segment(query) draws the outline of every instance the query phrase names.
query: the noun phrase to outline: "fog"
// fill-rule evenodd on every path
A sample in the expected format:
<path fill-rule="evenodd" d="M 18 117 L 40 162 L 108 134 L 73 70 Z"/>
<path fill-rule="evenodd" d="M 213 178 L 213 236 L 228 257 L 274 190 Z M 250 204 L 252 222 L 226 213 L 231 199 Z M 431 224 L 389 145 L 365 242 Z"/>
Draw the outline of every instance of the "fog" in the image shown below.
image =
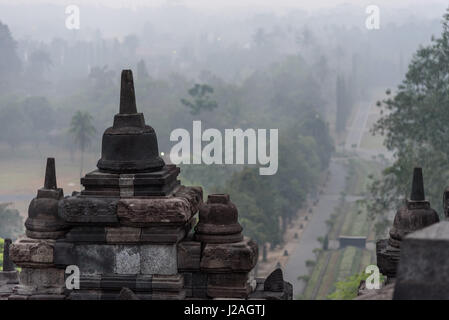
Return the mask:
<path fill-rule="evenodd" d="M 351 181 L 358 185 L 351 190 L 342 183 L 330 191 L 332 197 L 348 194 L 358 197 L 367 196 L 368 176 L 381 176 L 382 170 L 393 161 L 394 147 L 383 145 L 384 137 L 373 137 L 370 130 L 383 113 L 374 106 L 403 81 L 418 49 L 431 43 L 432 36 L 441 36 L 443 16 L 447 7 L 446 1 L 362 1 L 226 0 L 118 1 L 0 1 L 0 212 L 10 220 L 0 225 L 0 237 L 16 237 L 22 232 L 29 202 L 43 183 L 45 158 L 55 157 L 59 185 L 66 195 L 81 190 L 80 177 L 95 169 L 101 154 L 102 135 L 119 109 L 120 76 L 123 69 L 133 70 L 138 110 L 157 133 L 160 154 L 168 164 L 173 143 L 169 138 L 173 130 L 180 128 L 191 132 L 193 121 L 201 121 L 203 128 L 213 128 L 223 133 L 226 129 L 279 129 L 279 169 L 272 176 L 260 176 L 258 168 L 248 165 L 181 165 L 181 183 L 203 186 L 206 195 L 214 192 L 229 193 L 240 209 L 246 235 L 277 248 L 289 240 L 282 238 L 288 228 L 294 227 L 298 212 L 303 216 L 313 212 L 332 175 L 339 181 Z M 330 200 L 325 213 L 330 220 L 333 213 L 346 211 Z M 377 27 L 370 19 L 370 4 L 379 10 Z M 343 170 L 332 161 L 341 161 L 350 168 Z"/>

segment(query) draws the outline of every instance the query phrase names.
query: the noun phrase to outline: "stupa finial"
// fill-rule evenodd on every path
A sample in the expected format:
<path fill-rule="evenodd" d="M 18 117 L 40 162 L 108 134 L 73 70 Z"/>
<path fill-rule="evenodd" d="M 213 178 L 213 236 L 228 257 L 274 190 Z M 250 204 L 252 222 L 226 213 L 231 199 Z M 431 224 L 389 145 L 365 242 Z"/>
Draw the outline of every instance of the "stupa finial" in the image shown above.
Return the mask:
<path fill-rule="evenodd" d="M 121 81 L 120 104 L 120 109 L 119 114 L 135 114 L 137 113 L 135 93 L 134 86 L 132 71 L 130 70 L 122 70 L 121 77 Z"/>
<path fill-rule="evenodd" d="M 56 190 L 57 188 L 56 176 L 55 165 L 55 159 L 53 158 L 47 158 L 46 170 L 45 175 L 44 189 L 51 189 Z"/>
<path fill-rule="evenodd" d="M 423 179 L 422 168 L 418 167 L 414 169 L 413 176 L 412 189 L 411 193 L 410 200 L 415 201 L 424 201 L 425 199 L 424 186 Z"/>

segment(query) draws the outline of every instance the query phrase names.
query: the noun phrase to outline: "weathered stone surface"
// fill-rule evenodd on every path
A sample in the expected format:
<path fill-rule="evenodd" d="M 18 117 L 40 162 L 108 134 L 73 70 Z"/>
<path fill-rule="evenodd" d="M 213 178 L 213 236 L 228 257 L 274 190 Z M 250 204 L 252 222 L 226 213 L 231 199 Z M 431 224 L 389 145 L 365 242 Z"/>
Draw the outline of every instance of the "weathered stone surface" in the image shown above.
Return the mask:
<path fill-rule="evenodd" d="M 185 291 L 183 288 L 184 283 L 182 274 L 177 274 L 175 275 L 154 275 L 152 282 L 152 295 L 151 299 L 156 300 L 176 300 L 185 299 L 186 295 Z"/>
<path fill-rule="evenodd" d="M 68 298 L 70 300 L 101 300 L 101 293 L 100 291 L 92 290 L 75 290 L 71 292 Z"/>
<path fill-rule="evenodd" d="M 206 204 L 200 206 L 199 215 L 199 221 L 195 228 L 195 240 L 207 243 L 231 243 L 243 241 L 243 235 L 241 234 L 242 228 L 238 221 L 238 212 L 236 207 L 230 200 L 228 194 L 212 194 L 208 196 L 208 200 Z"/>
<path fill-rule="evenodd" d="M 193 241 L 183 241 L 177 244 L 177 248 L 178 258 L 178 270 L 183 271 L 189 270 L 198 271 L 200 267 L 201 253 L 201 242 Z"/>
<path fill-rule="evenodd" d="M 23 285 L 37 288 L 38 290 L 42 288 L 51 287 L 65 288 L 65 276 L 64 269 L 52 268 L 23 268 L 19 275 L 20 279 L 20 284 Z"/>
<path fill-rule="evenodd" d="M 449 300 L 449 221 L 443 221 L 408 235 L 404 240 L 401 247 L 401 252 L 394 293 L 394 299 L 440 299 Z"/>
<path fill-rule="evenodd" d="M 184 198 L 190 203 L 191 207 L 191 211 L 192 215 L 198 211 L 199 210 L 199 206 L 202 204 L 203 200 L 203 191 L 201 187 L 189 186 L 182 186 L 182 185 L 175 191 L 174 195 L 175 197 Z"/>
<path fill-rule="evenodd" d="M 140 239 L 140 243 L 165 244 L 174 244 L 178 242 L 184 238 L 187 230 L 191 227 L 193 219 L 192 219 L 184 225 L 176 226 L 160 226 L 148 227 L 142 228 Z"/>
<path fill-rule="evenodd" d="M 152 196 L 168 196 L 172 194 L 175 189 L 179 187 L 180 183 L 177 179 L 180 169 L 174 165 L 165 165 L 161 170 L 152 172 L 132 173 L 116 173 L 104 172 L 100 170 L 96 170 L 87 174 L 80 180 L 85 189 L 81 193 L 82 196 L 97 197 L 129 198 L 137 196 L 147 197 Z"/>
<path fill-rule="evenodd" d="M 116 248 L 112 245 L 86 244 L 80 244 L 75 246 L 76 264 L 80 269 L 81 274 L 101 274 L 114 273 L 115 265 Z"/>
<path fill-rule="evenodd" d="M 195 272 L 193 273 L 192 274 L 192 296 L 193 298 L 197 298 L 206 299 L 207 297 L 207 289 L 208 277 L 207 273 Z"/>
<path fill-rule="evenodd" d="M 101 287 L 101 275 L 81 275 L 80 278 L 80 288 L 81 290 L 86 289 L 100 289 Z"/>
<path fill-rule="evenodd" d="M 111 244 L 124 243 L 139 243 L 141 235 L 141 228 L 125 227 L 106 227 L 106 242 Z"/>
<path fill-rule="evenodd" d="M 264 283 L 264 291 L 283 292 L 284 290 L 284 283 L 282 269 L 278 268 L 272 272 L 266 279 Z"/>
<path fill-rule="evenodd" d="M 188 222 L 192 215 L 190 203 L 185 198 L 177 197 L 168 197 L 166 198 L 136 199 L 122 199 L 118 202 L 117 213 L 121 224 L 131 226 L 142 227 L 154 225 L 182 225 Z"/>
<path fill-rule="evenodd" d="M 177 258 L 176 245 L 156 245 L 153 244 L 149 245 L 145 245 L 141 246 L 140 250 L 141 258 L 141 265 L 140 270 L 142 274 L 147 274 L 172 275 L 177 273 Z"/>
<path fill-rule="evenodd" d="M 76 261 L 74 249 L 74 245 L 75 244 L 64 241 L 59 241 L 59 240 L 55 242 L 54 249 L 54 264 L 58 266 L 66 266 L 75 264 Z"/>
<path fill-rule="evenodd" d="M 18 283 L 19 278 L 18 277 L 18 272 L 16 271 L 0 271 L 0 291 L 2 287 L 3 286 L 7 284 L 14 284 Z"/>
<path fill-rule="evenodd" d="M 21 267 L 44 266 L 48 266 L 53 264 L 54 248 L 55 240 L 33 239 L 25 237 L 20 238 L 10 246 L 10 257 L 12 261 L 16 264 Z"/>
<path fill-rule="evenodd" d="M 114 273 L 121 274 L 136 274 L 140 273 L 141 263 L 140 252 L 140 248 L 137 246 L 119 246 L 116 255 Z"/>
<path fill-rule="evenodd" d="M 147 292 L 151 292 L 152 290 L 152 282 L 153 276 L 151 275 L 146 275 L 138 274 L 136 278 L 136 286 L 135 291 L 138 292 L 142 291 Z"/>
<path fill-rule="evenodd" d="M 202 271 L 209 272 L 248 272 L 254 268 L 257 262 L 258 256 L 258 245 L 251 240 L 245 237 L 244 241 L 236 243 L 212 244 L 209 243 L 204 247 L 200 264 Z"/>
<path fill-rule="evenodd" d="M 111 290 L 120 291 L 122 287 L 127 287 L 131 289 L 135 289 L 136 287 L 136 279 L 135 275 L 117 275 L 111 274 L 113 275 L 102 275 L 101 278 L 101 288 L 107 290 Z"/>
<path fill-rule="evenodd" d="M 89 226 L 96 225 L 114 225 L 118 224 L 117 211 L 117 206 L 118 198 L 101 198 L 77 196 L 73 196 L 71 197 L 67 197 L 59 201 L 59 208 L 58 212 L 60 217 L 69 224 L 76 225 L 88 224 Z"/>
<path fill-rule="evenodd" d="M 246 298 L 251 291 L 250 285 L 248 282 L 248 273 L 208 273 L 207 296 L 214 298 Z"/>

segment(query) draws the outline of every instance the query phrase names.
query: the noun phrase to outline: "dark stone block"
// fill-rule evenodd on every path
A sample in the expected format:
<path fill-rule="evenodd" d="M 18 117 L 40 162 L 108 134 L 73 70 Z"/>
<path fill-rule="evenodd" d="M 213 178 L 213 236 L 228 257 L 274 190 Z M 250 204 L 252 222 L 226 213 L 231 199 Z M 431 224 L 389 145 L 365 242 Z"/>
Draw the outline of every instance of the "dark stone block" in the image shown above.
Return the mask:
<path fill-rule="evenodd" d="M 9 253 L 9 249 L 12 242 L 11 239 L 4 239 L 3 254 L 3 262 L 2 269 L 4 272 L 13 271 L 15 270 L 14 263 L 11 261 Z"/>
<path fill-rule="evenodd" d="M 152 290 L 153 294 L 157 293 L 158 292 L 178 292 L 182 289 L 184 284 L 182 275 L 181 274 L 171 275 L 159 275 L 155 274 L 154 276 L 153 274 L 152 285 Z"/>
<path fill-rule="evenodd" d="M 118 297 L 118 300 L 140 300 L 133 291 L 128 288 L 122 288 Z"/>
<path fill-rule="evenodd" d="M 135 173 L 112 173 L 96 170 L 87 174 L 80 181 L 85 188 L 81 193 L 82 196 L 101 197 L 117 197 L 154 196 L 168 196 L 181 184 L 177 179 L 180 169 L 174 165 L 165 165 L 162 169 L 153 172 Z"/>
<path fill-rule="evenodd" d="M 143 228 L 140 237 L 140 242 L 143 243 L 168 244 L 173 244 L 178 242 L 185 237 L 185 229 L 182 227 L 149 227 L 147 228 Z"/>
<path fill-rule="evenodd" d="M 177 256 L 178 262 L 178 270 L 190 270 L 197 271 L 200 269 L 201 251 L 201 242 L 191 241 L 183 241 L 178 243 L 177 250 L 178 258 Z"/>
<path fill-rule="evenodd" d="M 207 292 L 207 273 L 195 272 L 192 275 L 191 283 L 192 285 L 192 297 L 195 298 L 204 299 L 208 299 Z"/>
<path fill-rule="evenodd" d="M 102 275 L 101 278 L 101 288 L 104 290 L 116 290 L 120 291 L 122 287 L 126 287 L 131 289 L 134 290 L 136 289 L 136 275 Z"/>
<path fill-rule="evenodd" d="M 28 297 L 28 300 L 65 300 L 66 298 L 66 296 L 65 295 L 47 294 L 36 294 Z"/>
<path fill-rule="evenodd" d="M 92 290 L 75 290 L 71 292 L 68 298 L 70 300 L 101 300 L 101 293 L 100 291 Z"/>
<path fill-rule="evenodd" d="M 96 226 L 90 227 L 85 226 L 83 227 L 76 227 L 72 228 L 66 236 L 66 240 L 69 242 L 82 243 L 106 243 L 106 231 L 105 227 L 94 227 Z"/>
<path fill-rule="evenodd" d="M 7 284 L 18 284 L 19 282 L 18 271 L 0 271 L 0 293 L 1 293 L 3 288 L 1 287 Z"/>
<path fill-rule="evenodd" d="M 56 241 L 56 242 L 54 246 L 54 264 L 60 266 L 64 266 L 71 265 L 75 264 L 76 259 L 74 249 L 74 244 L 63 241 Z"/>
<path fill-rule="evenodd" d="M 192 276 L 194 275 L 190 272 L 183 272 L 181 273 L 184 279 L 184 288 L 191 288 L 193 285 L 193 281 Z"/>
<path fill-rule="evenodd" d="M 258 257 L 258 246 L 251 240 L 245 237 L 245 240 L 237 243 L 231 243 L 215 244 L 207 243 L 203 250 L 200 264 L 201 266 L 201 270 L 205 272 L 217 273 L 242 272 L 249 272 L 255 267 Z"/>
<path fill-rule="evenodd" d="M 419 231 L 410 234 L 402 241 L 400 260 L 398 268 L 393 297 L 396 300 L 424 299 L 441 300 L 449 300 L 449 221 L 443 221 Z"/>
<path fill-rule="evenodd" d="M 195 287 L 206 287 L 208 282 L 207 281 L 208 277 L 207 273 L 198 272 L 194 272 L 193 274 L 192 272 L 192 286 Z"/>
<path fill-rule="evenodd" d="M 81 274 L 112 274 L 114 271 L 115 262 L 115 258 L 116 252 L 114 247 L 109 245 L 85 245 L 81 244 L 75 246 L 76 260 L 75 266 L 76 264 L 80 269 Z"/>
<path fill-rule="evenodd" d="M 136 280 L 136 286 L 135 291 L 140 292 L 140 291 L 144 292 L 151 293 L 152 289 L 152 282 L 153 276 L 151 275 L 142 275 L 138 274 Z"/>
<path fill-rule="evenodd" d="M 267 277 L 267 278 L 264 283 L 264 291 L 283 292 L 284 290 L 284 283 L 282 270 L 279 268 L 275 270 Z"/>
<path fill-rule="evenodd" d="M 95 289 L 99 290 L 101 287 L 101 276 L 99 275 L 84 275 L 80 276 L 80 289 Z"/>
<path fill-rule="evenodd" d="M 383 239 L 376 242 L 376 253 L 377 265 L 381 273 L 389 278 L 394 278 L 396 275 L 396 271 L 398 266 L 400 254 L 400 249 L 390 246 L 387 239 Z"/>
<path fill-rule="evenodd" d="M 207 296 L 214 298 L 246 298 L 249 294 L 252 291 L 248 282 L 248 273 L 208 273 Z"/>
<path fill-rule="evenodd" d="M 117 210 L 117 205 L 118 199 L 114 198 L 100 198 L 90 197 L 77 196 L 73 197 L 66 197 L 59 202 L 59 216 L 70 225 L 79 225 L 88 224 L 89 226 L 96 225 L 118 225 Z"/>

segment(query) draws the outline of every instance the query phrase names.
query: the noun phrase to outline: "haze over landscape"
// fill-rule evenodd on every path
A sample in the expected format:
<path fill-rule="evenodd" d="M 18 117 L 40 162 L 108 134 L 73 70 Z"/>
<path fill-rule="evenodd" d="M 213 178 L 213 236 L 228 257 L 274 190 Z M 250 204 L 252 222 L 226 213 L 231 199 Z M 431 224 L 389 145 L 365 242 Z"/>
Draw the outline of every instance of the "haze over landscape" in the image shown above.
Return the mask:
<path fill-rule="evenodd" d="M 58 183 L 66 196 L 81 189 L 80 178 L 95 169 L 100 158 L 102 135 L 119 109 L 120 75 L 123 69 L 133 70 L 138 110 L 157 133 L 160 154 L 168 163 L 174 142 L 169 139 L 173 130 L 180 128 L 192 131 L 193 121 L 201 121 L 203 129 L 212 128 L 224 133 L 226 129 L 279 129 L 278 169 L 275 175 L 260 176 L 258 165 L 181 164 L 181 183 L 201 186 L 205 194 L 228 193 L 237 206 L 244 233 L 258 242 L 260 254 L 257 272 L 264 277 L 280 265 L 288 282 L 293 283 L 295 299 L 351 299 L 338 290 L 337 284 L 363 272 L 367 266 L 375 262 L 375 241 L 386 236 L 397 206 L 409 192 L 410 178 L 415 166 L 423 166 L 427 197 L 440 216 L 445 216 L 440 196 L 449 176 L 448 157 L 440 141 L 447 133 L 431 131 L 432 127 L 443 127 L 445 110 L 429 110 L 429 124 L 420 122 L 421 112 L 410 112 L 410 119 L 394 112 L 407 104 L 414 95 L 397 95 L 401 82 L 409 80 L 405 88 L 414 92 L 415 81 L 423 72 L 413 72 L 427 56 L 416 54 L 420 48 L 433 45 L 432 37 L 440 38 L 445 31 L 447 1 L 433 0 L 426 2 L 416 0 L 378 1 L 338 0 L 315 1 L 274 0 L 70 1 L 20 0 L 14 1 L 0 0 L 0 220 L 0 237 L 16 239 L 23 231 L 29 203 L 43 182 L 46 157 L 55 157 Z M 365 237 L 367 248 L 339 247 L 338 240 L 341 235 Z M 367 28 L 368 5 L 379 7 L 379 28 Z M 79 7 L 79 28 L 67 28 L 67 19 L 73 12 L 65 12 L 68 5 Z"/>

